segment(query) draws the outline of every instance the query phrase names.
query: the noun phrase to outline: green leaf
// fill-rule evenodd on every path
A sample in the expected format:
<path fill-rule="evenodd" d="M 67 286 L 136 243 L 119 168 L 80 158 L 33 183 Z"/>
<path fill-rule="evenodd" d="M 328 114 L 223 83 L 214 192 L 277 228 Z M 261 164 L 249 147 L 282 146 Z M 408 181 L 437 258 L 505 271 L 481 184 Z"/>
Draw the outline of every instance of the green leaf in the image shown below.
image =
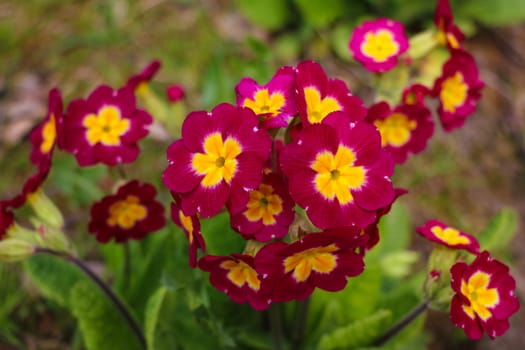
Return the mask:
<path fill-rule="evenodd" d="M 505 25 L 517 23 L 525 19 L 525 1 L 521 0 L 507 0 L 503 1 L 485 0 L 470 0 L 458 2 L 456 7 L 457 9 L 456 13 L 458 16 L 471 17 L 476 20 L 484 23 L 488 25 Z"/>
<path fill-rule="evenodd" d="M 376 337 L 380 335 L 381 330 L 390 322 L 392 314 L 389 310 L 381 309 L 373 314 L 342 327 L 337 328 L 331 332 L 326 334 L 321 337 L 318 348 L 323 350 L 327 350 L 341 348 L 355 348 L 364 346 L 373 341 Z"/>
<path fill-rule="evenodd" d="M 294 0 L 294 2 L 303 16 L 304 20 L 309 24 L 315 27 L 324 27 L 332 23 L 343 14 L 346 8 L 346 4 L 345 0 Z"/>
<path fill-rule="evenodd" d="M 26 271 L 32 280 L 45 297 L 50 299 L 63 306 L 68 307 L 70 298 L 69 294 L 74 285 L 78 282 L 88 278 L 75 266 L 59 257 L 39 254 L 32 257 L 25 261 L 24 266 Z"/>
<path fill-rule="evenodd" d="M 171 313 L 166 313 L 166 309 L 170 307 L 169 302 L 171 301 L 167 297 L 168 289 L 161 287 L 152 295 L 147 304 L 145 311 L 145 323 L 144 327 L 147 344 L 149 350 L 162 349 L 177 349 L 178 347 L 174 333 L 171 329 L 171 324 L 176 321 L 174 319 L 176 315 Z M 169 319 L 171 315 L 173 319 Z"/>
<path fill-rule="evenodd" d="M 481 234 L 477 237 L 479 241 L 482 250 L 488 250 L 497 255 L 500 254 L 504 255 L 508 250 L 510 242 L 517 232 L 518 219 L 518 215 L 515 209 L 511 208 L 503 208 L 494 216 Z"/>
<path fill-rule="evenodd" d="M 228 213 L 223 212 L 210 219 L 204 220 L 201 221 L 201 230 L 205 238 L 207 253 L 214 255 L 228 255 L 232 252 L 242 252 L 243 249 L 246 242 L 239 233 L 235 232 L 230 226 Z"/>
<path fill-rule="evenodd" d="M 263 1 L 257 0 L 237 0 L 236 3 L 241 12 L 254 24 L 270 30 L 276 30 L 285 26 L 291 18 L 292 13 L 288 2 L 280 0 L 267 0 Z"/>
<path fill-rule="evenodd" d="M 111 349 L 114 350 L 126 350 L 143 349 L 138 338 L 133 332 L 130 326 L 114 306 L 100 290 L 91 281 L 80 281 L 72 288 L 70 298 L 71 310 L 73 314 L 78 320 L 80 328 L 82 331 L 86 347 L 89 350 Z"/>

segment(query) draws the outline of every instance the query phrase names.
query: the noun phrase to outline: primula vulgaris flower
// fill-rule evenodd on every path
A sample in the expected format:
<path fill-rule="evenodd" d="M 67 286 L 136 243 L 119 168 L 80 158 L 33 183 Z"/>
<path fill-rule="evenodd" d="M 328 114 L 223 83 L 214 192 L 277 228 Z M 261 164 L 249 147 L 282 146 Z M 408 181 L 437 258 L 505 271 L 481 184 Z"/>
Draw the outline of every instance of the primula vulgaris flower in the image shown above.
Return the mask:
<path fill-rule="evenodd" d="M 37 170 L 37 173 L 28 178 L 24 183 L 22 190 L 22 192 L 11 198 L 3 201 L 4 206 L 14 209 L 21 207 L 29 201 L 40 191 L 43 184 L 50 172 L 51 163 L 47 161 L 42 162 Z"/>
<path fill-rule="evenodd" d="M 376 128 L 365 122 L 349 122 L 347 117 L 341 112 L 335 112 L 325 119 L 323 124 L 311 125 L 302 130 L 296 141 L 286 146 L 280 157 L 281 166 L 289 181 L 289 190 L 292 197 L 306 212 L 313 224 L 321 229 L 355 225 L 363 229 L 376 219 L 376 210 L 390 204 L 394 198 L 394 191 L 390 180 L 393 170 L 393 164 L 388 154 L 381 148 L 381 137 Z"/>
<path fill-rule="evenodd" d="M 481 96 L 481 90 L 485 84 L 479 78 L 478 69 L 474 59 L 468 52 L 461 50 L 452 50 L 452 57 L 443 65 L 442 74 L 435 82 L 433 89 L 433 95 L 438 96 L 440 104 L 438 111 L 439 117 L 445 131 L 450 131 L 463 125 L 467 117 L 475 111 L 477 102 Z"/>
<path fill-rule="evenodd" d="M 245 239 L 253 239 L 264 242 L 274 239 L 278 239 L 283 237 L 288 233 L 288 229 L 294 218 L 294 203 L 288 193 L 288 189 L 280 176 L 274 173 L 269 173 L 264 175 L 261 183 L 257 189 L 249 191 L 246 202 L 240 209 L 235 211 L 230 206 L 231 224 L 232 228 L 242 234 Z"/>
<path fill-rule="evenodd" d="M 383 72 L 391 69 L 397 65 L 398 57 L 406 51 L 409 45 L 408 40 L 405 34 L 403 25 L 399 22 L 386 18 L 382 18 L 370 21 L 365 21 L 360 25 L 354 28 L 349 43 L 349 48 L 352 53 L 354 59 L 362 63 L 367 70 L 374 72 Z"/>
<path fill-rule="evenodd" d="M 230 256 L 216 256 L 208 255 L 199 260 L 199 268 L 210 273 L 210 282 L 214 287 L 223 292 L 234 301 L 238 303 L 249 302 L 252 307 L 257 310 L 262 310 L 267 309 L 271 302 L 269 290 L 263 282 L 254 267 L 254 259 L 252 256 L 240 254 L 233 254 Z"/>
<path fill-rule="evenodd" d="M 465 37 L 462 31 L 454 24 L 454 20 L 449 0 L 439 0 L 435 11 L 434 22 L 438 29 L 438 39 L 440 43 L 447 46 L 451 49 L 457 49 L 461 47 L 461 44 Z"/>
<path fill-rule="evenodd" d="M 55 88 L 50 90 L 48 100 L 48 109 L 47 116 L 40 125 L 31 132 L 30 141 L 33 147 L 30 157 L 31 161 L 38 167 L 48 167 L 47 163 L 51 163 L 52 154 L 58 139 L 57 135 L 63 116 L 63 105 L 61 95 L 58 89 Z"/>
<path fill-rule="evenodd" d="M 454 249 L 463 249 L 475 254 L 479 254 L 479 244 L 476 239 L 476 238 L 471 235 L 449 226 L 437 220 L 432 219 L 416 229 L 419 234 L 429 240 Z"/>
<path fill-rule="evenodd" d="M 292 300 L 304 300 L 313 292 L 316 287 L 325 290 L 334 292 L 344 289 L 347 283 L 347 277 L 353 277 L 361 274 L 364 269 L 363 257 L 356 252 L 360 244 L 359 230 L 353 227 L 306 234 L 302 239 L 291 244 L 280 242 L 271 243 L 262 248 L 255 257 L 255 266 L 260 275 L 265 276 L 262 283 L 267 283 L 272 291 L 272 301 L 279 302 L 284 302 Z"/>
<path fill-rule="evenodd" d="M 451 269 L 451 286 L 455 293 L 451 303 L 450 316 L 453 323 L 458 327 L 462 328 L 468 337 L 472 339 L 480 339 L 485 331 L 492 339 L 505 333 L 509 326 L 508 318 L 520 309 L 520 304 L 514 293 L 515 289 L 515 280 L 510 274 L 507 266 L 491 257 L 487 251 L 482 251 L 470 265 L 463 262 L 456 263 Z"/>
<path fill-rule="evenodd" d="M 388 103 L 384 102 L 380 102 L 370 107 L 368 113 L 366 120 L 376 126 L 381 135 L 381 144 L 390 154 L 395 163 L 400 164 L 405 162 L 409 153 L 418 153 L 424 150 L 428 141 L 432 135 L 434 130 L 434 124 L 432 120 L 431 112 L 424 106 L 420 105 L 401 105 L 397 106 L 392 110 Z"/>
<path fill-rule="evenodd" d="M 148 134 L 147 126 L 152 123 L 152 117 L 145 111 L 137 108 L 133 90 L 128 87 L 115 90 L 108 86 L 99 86 L 85 99 L 76 99 L 69 104 L 63 124 L 62 141 L 62 148 L 74 154 L 79 165 L 84 166 L 92 165 L 100 162 L 107 165 L 115 165 L 119 163 L 126 163 L 134 161 L 140 152 L 137 142 Z"/>
<path fill-rule="evenodd" d="M 141 89 L 142 85 L 151 81 L 154 76 L 161 67 L 161 62 L 158 60 L 154 60 L 147 65 L 141 72 L 130 77 L 125 85 L 129 87 L 134 91 L 138 91 Z"/>
<path fill-rule="evenodd" d="M 408 105 L 418 105 L 425 106 L 424 100 L 426 96 L 431 95 L 431 90 L 427 87 L 421 84 L 417 83 L 408 87 L 403 91 L 402 96 L 402 103 Z"/>
<path fill-rule="evenodd" d="M 189 246 L 189 265 L 193 268 L 197 266 L 197 256 L 199 248 L 204 253 L 206 249 L 204 239 L 201 232 L 200 220 L 197 214 L 190 216 L 186 216 L 183 212 L 180 205 L 181 201 L 180 196 L 172 192 L 174 200 L 171 204 L 171 217 L 173 222 L 177 225 L 182 228 L 188 240 Z"/>
<path fill-rule="evenodd" d="M 303 126 L 321 123 L 331 113 L 337 111 L 344 111 L 348 119 L 352 121 L 358 121 L 363 120 L 366 114 L 366 110 L 361 99 L 351 94 L 345 82 L 338 79 L 329 79 L 326 74 L 318 63 L 311 61 L 302 61 L 296 68 L 296 82 L 298 91 L 297 102 L 298 107 Z"/>
<path fill-rule="evenodd" d="M 258 129 L 258 120 L 253 111 L 247 108 L 237 107 L 225 103 L 217 106 L 210 113 L 199 111 L 190 113 L 185 120 L 182 127 L 182 139 L 172 142 L 167 151 L 167 156 L 170 163 L 163 175 L 163 181 L 169 189 L 181 195 L 181 206 L 185 215 L 190 216 L 198 213 L 203 217 L 210 217 L 218 213 L 229 199 L 234 207 L 239 206 L 239 198 L 245 198 L 245 192 L 258 187 L 262 177 L 263 164 L 269 156 L 271 145 L 271 138 L 265 130 Z"/>
<path fill-rule="evenodd" d="M 295 73 L 292 67 L 285 66 L 280 68 L 268 83 L 264 86 L 258 85 L 256 81 L 250 78 L 243 78 L 235 88 L 237 99 L 237 105 L 249 108 L 262 120 L 261 127 L 267 129 L 286 127 L 290 119 L 297 114 L 297 109 L 295 101 Z"/>
<path fill-rule="evenodd" d="M 162 204 L 155 200 L 156 192 L 155 187 L 147 183 L 141 183 L 135 179 L 119 187 L 116 194 L 106 196 L 101 200 L 93 204 L 91 211 L 91 220 L 89 224 L 89 232 L 95 235 L 97 240 L 102 243 L 105 243 L 112 239 L 119 243 L 132 239 L 141 239 L 151 232 L 159 230 L 165 225 L 164 208 Z"/>
<path fill-rule="evenodd" d="M 168 99 L 171 103 L 176 103 L 184 99 L 185 95 L 185 91 L 183 87 L 179 85 L 171 85 L 166 88 L 166 95 Z"/>

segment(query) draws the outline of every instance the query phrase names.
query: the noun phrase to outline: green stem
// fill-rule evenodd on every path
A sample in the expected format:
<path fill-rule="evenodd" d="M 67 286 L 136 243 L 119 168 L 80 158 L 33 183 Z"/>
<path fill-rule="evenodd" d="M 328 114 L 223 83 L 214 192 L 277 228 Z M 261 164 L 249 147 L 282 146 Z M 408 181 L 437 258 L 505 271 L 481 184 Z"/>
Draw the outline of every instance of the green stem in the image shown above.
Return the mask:
<path fill-rule="evenodd" d="M 129 286 L 130 280 L 131 255 L 129 242 L 127 240 L 123 245 L 124 253 L 123 274 L 123 287 L 125 291 Z"/>
<path fill-rule="evenodd" d="M 428 306 L 428 302 L 424 301 L 423 303 L 419 305 L 411 311 L 400 321 L 392 327 L 386 332 L 382 335 L 374 340 L 370 346 L 377 347 L 381 346 L 396 335 L 417 318 L 422 313 L 427 310 Z"/>
<path fill-rule="evenodd" d="M 282 350 L 283 332 L 281 317 L 280 309 L 278 304 L 274 304 L 270 306 L 268 312 L 271 332 L 273 340 L 273 350 Z"/>
<path fill-rule="evenodd" d="M 134 333 L 142 345 L 143 349 L 147 349 L 146 341 L 143 333 L 140 327 L 123 303 L 104 281 L 99 278 L 92 270 L 88 268 L 86 264 L 79 259 L 72 255 L 46 248 L 37 248 L 35 253 L 41 253 L 53 255 L 61 258 L 75 265 L 101 289 L 118 311 L 127 322 Z"/>
<path fill-rule="evenodd" d="M 310 297 L 305 300 L 297 303 L 298 307 L 295 320 L 296 320 L 294 329 L 292 337 L 292 349 L 300 349 L 302 343 L 304 339 L 305 330 L 309 307 Z"/>

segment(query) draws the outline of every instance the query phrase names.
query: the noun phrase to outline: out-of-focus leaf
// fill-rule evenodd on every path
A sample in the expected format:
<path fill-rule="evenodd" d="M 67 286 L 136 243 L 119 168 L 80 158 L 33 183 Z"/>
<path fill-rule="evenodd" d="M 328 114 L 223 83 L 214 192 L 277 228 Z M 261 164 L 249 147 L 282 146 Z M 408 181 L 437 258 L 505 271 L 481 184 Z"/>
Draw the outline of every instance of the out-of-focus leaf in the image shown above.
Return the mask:
<path fill-rule="evenodd" d="M 380 240 L 377 246 L 372 249 L 367 255 L 367 260 L 369 261 L 377 258 L 384 254 L 406 249 L 411 241 L 412 233 L 413 235 L 408 209 L 398 200 L 393 205 L 390 212 L 381 218 L 379 225 Z"/>
<path fill-rule="evenodd" d="M 229 223 L 229 217 L 227 213 L 223 212 L 212 218 L 201 221 L 201 230 L 205 238 L 207 251 L 208 254 L 221 255 L 228 255 L 232 253 L 238 253 L 242 252 L 246 242 L 240 235 L 232 229 Z"/>
<path fill-rule="evenodd" d="M 455 12 L 458 16 L 471 17 L 474 19 L 489 25 L 507 25 L 517 23 L 525 19 L 525 1 L 521 0 L 507 0 L 503 1 L 483 0 L 470 0 L 457 3 Z"/>
<path fill-rule="evenodd" d="M 517 232 L 518 216 L 514 208 L 503 208 L 494 216 L 481 234 L 477 237 L 482 250 L 488 250 L 495 255 L 502 254 L 508 250 L 510 242 Z"/>
<path fill-rule="evenodd" d="M 315 27 L 324 27 L 334 22 L 334 21 L 342 16 L 348 3 L 343 0 L 294 0 L 294 2 L 299 9 L 305 21 L 309 24 Z"/>
<path fill-rule="evenodd" d="M 275 30 L 282 28 L 288 23 L 291 18 L 292 13 L 288 1 L 278 0 L 267 0 L 263 1 L 257 0 L 237 0 L 236 3 L 241 12 L 253 23 L 266 29 Z"/>
<path fill-rule="evenodd" d="M 331 34 L 331 41 L 332 47 L 337 55 L 342 59 L 346 61 L 353 61 L 351 53 L 349 47 L 349 42 L 352 31 L 352 25 L 345 23 L 343 23 L 334 28 Z"/>
<path fill-rule="evenodd" d="M 99 289 L 91 281 L 80 281 L 72 288 L 70 299 L 71 311 L 78 320 L 80 327 L 82 331 L 85 344 L 88 350 L 110 349 L 115 350 L 127 350 L 142 349 L 139 339 L 132 331 L 129 325 L 115 307 Z"/>

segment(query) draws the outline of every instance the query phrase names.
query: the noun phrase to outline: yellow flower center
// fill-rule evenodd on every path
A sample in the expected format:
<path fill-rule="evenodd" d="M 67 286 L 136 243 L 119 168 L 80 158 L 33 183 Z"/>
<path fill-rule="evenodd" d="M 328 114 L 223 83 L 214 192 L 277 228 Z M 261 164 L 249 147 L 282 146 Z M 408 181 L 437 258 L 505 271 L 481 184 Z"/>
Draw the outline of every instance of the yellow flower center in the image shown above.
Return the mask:
<path fill-rule="evenodd" d="M 48 121 L 44 125 L 42 129 L 42 134 L 43 140 L 40 146 L 41 153 L 49 153 L 55 143 L 56 139 L 56 116 L 52 113 Z"/>
<path fill-rule="evenodd" d="M 326 151 L 317 154 L 316 158 L 310 167 L 317 173 L 314 180 L 317 191 L 323 195 L 327 199 L 332 200 L 336 197 L 340 204 L 346 204 L 354 200 L 350 190 L 359 188 L 365 183 L 366 177 L 365 169 L 361 166 L 354 166 L 356 156 L 352 150 L 340 144 L 335 155 L 330 152 Z"/>
<path fill-rule="evenodd" d="M 461 288 L 461 293 L 467 297 L 470 302 L 470 306 L 463 305 L 464 310 L 473 320 L 476 314 L 484 321 L 488 320 L 492 316 L 492 312 L 488 309 L 496 306 L 499 302 L 499 295 L 496 288 L 487 288 L 490 281 L 490 275 L 484 272 L 479 271 L 472 275 L 467 282 L 462 281 Z"/>
<path fill-rule="evenodd" d="M 284 261 L 285 273 L 292 271 L 294 279 L 298 282 L 302 282 L 308 279 L 312 271 L 312 270 L 319 273 L 329 273 L 333 271 L 337 265 L 337 257 L 332 253 L 338 251 L 338 247 L 334 244 L 332 244 L 324 247 L 310 248 L 298 253 L 296 253 L 288 257 Z"/>
<path fill-rule="evenodd" d="M 258 277 L 257 272 L 250 266 L 242 261 L 238 261 L 228 260 L 221 263 L 221 268 L 228 270 L 227 277 L 231 282 L 240 288 L 246 284 L 253 290 L 257 291 L 260 287 L 260 281 Z"/>
<path fill-rule="evenodd" d="M 405 114 L 399 113 L 394 113 L 385 119 L 381 120 L 376 120 L 374 123 L 381 135 L 382 146 L 390 145 L 394 147 L 400 147 L 407 143 L 410 139 L 411 131 L 415 129 L 417 125 L 416 121 L 409 119 Z"/>
<path fill-rule="evenodd" d="M 275 92 L 270 95 L 267 89 L 261 89 L 256 92 L 253 100 L 249 98 L 246 98 L 243 103 L 243 106 L 252 109 L 256 115 L 262 114 L 266 114 L 272 117 L 276 116 L 281 112 L 281 108 L 285 105 L 285 99 L 284 95 L 278 92 Z"/>
<path fill-rule="evenodd" d="M 129 195 L 124 199 L 116 202 L 112 204 L 109 208 L 109 216 L 106 223 L 110 226 L 119 226 L 124 229 L 129 229 L 133 227 L 137 222 L 147 217 L 147 210 L 145 206 L 141 205 L 139 198 L 133 195 Z"/>
<path fill-rule="evenodd" d="M 308 121 L 312 124 L 321 123 L 326 116 L 334 111 L 338 111 L 342 110 L 342 108 L 338 101 L 335 98 L 328 96 L 322 99 L 321 100 L 321 95 L 318 89 L 312 86 L 304 88 L 304 92 L 307 108 L 307 117 Z"/>
<path fill-rule="evenodd" d="M 468 237 L 461 235 L 459 231 L 453 228 L 449 227 L 443 228 L 439 226 L 435 226 L 431 228 L 431 232 L 437 236 L 438 238 L 452 246 L 457 245 L 467 245 L 472 243 Z"/>
<path fill-rule="evenodd" d="M 224 179 L 229 185 L 237 169 L 237 162 L 236 158 L 242 151 L 242 147 L 238 141 L 231 137 L 227 137 L 225 142 L 218 131 L 207 136 L 204 141 L 204 153 L 197 153 L 193 156 L 192 163 L 192 167 L 197 174 L 205 176 L 201 182 L 202 186 L 207 187 L 212 187 L 217 185 Z"/>
<path fill-rule="evenodd" d="M 179 219 L 183 227 L 188 233 L 188 240 L 191 244 L 192 243 L 194 238 L 193 235 L 193 231 L 194 229 L 192 220 L 190 216 L 187 216 L 183 214 L 182 210 L 179 210 Z"/>
<path fill-rule="evenodd" d="M 83 126 L 87 128 L 87 139 L 91 146 L 100 143 L 106 146 L 116 146 L 120 145 L 120 139 L 130 128 L 130 121 L 122 118 L 120 109 L 115 106 L 103 106 L 98 112 L 98 114 L 90 114 L 85 117 L 83 121 Z"/>
<path fill-rule="evenodd" d="M 444 110 L 451 113 L 454 113 L 458 107 L 462 106 L 465 102 L 467 98 L 468 89 L 468 85 L 464 81 L 464 77 L 460 72 L 456 72 L 454 75 L 448 78 L 443 82 L 440 93 L 440 99 L 442 103 Z"/>
<path fill-rule="evenodd" d="M 271 225 L 276 223 L 275 216 L 281 213 L 283 209 L 281 199 L 277 194 L 273 194 L 273 187 L 269 185 L 261 184 L 257 190 L 252 190 L 249 194 L 250 198 L 247 205 L 247 210 L 243 213 L 249 221 L 254 222 L 262 219 L 263 225 Z"/>
<path fill-rule="evenodd" d="M 382 29 L 375 32 L 369 32 L 365 35 L 363 43 L 361 45 L 361 52 L 366 56 L 372 58 L 376 62 L 385 62 L 385 61 L 399 52 L 399 45 L 394 39 L 393 33 L 386 29 Z"/>

